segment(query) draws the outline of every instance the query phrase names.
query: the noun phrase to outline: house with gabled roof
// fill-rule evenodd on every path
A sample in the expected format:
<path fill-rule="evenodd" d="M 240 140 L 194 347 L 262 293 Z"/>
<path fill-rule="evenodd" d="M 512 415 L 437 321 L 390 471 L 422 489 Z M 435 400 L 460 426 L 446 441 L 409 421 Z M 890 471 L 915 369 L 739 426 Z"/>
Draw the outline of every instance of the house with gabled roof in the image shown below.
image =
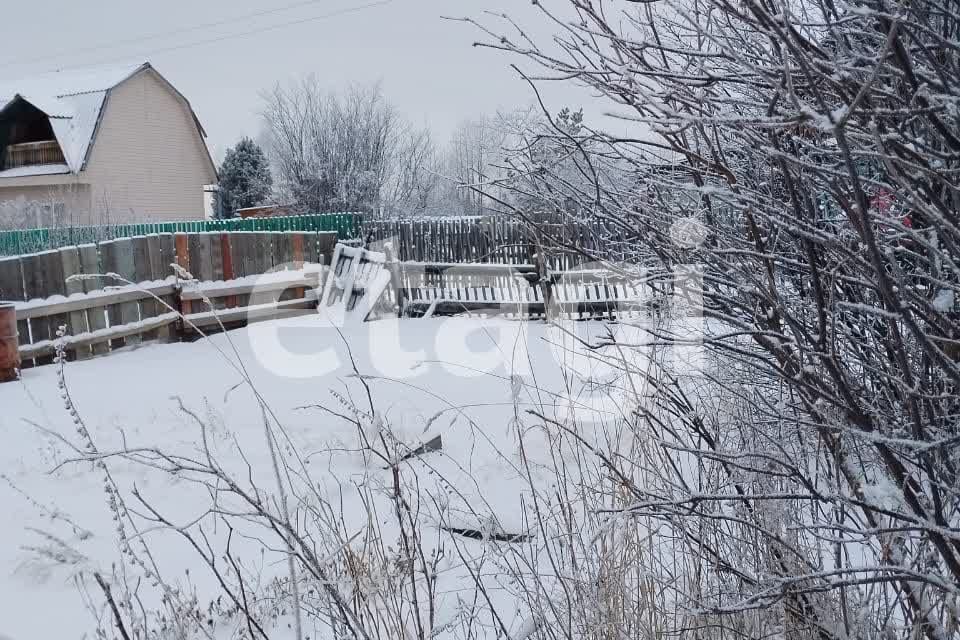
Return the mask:
<path fill-rule="evenodd" d="M 53 72 L 7 84 L 0 80 L 0 227 L 12 225 L 2 217 L 27 210 L 25 226 L 49 226 L 48 217 L 67 225 L 181 220 L 204 218 L 205 188 L 217 182 L 217 172 L 206 144 L 206 134 L 188 100 L 149 63 Z"/>

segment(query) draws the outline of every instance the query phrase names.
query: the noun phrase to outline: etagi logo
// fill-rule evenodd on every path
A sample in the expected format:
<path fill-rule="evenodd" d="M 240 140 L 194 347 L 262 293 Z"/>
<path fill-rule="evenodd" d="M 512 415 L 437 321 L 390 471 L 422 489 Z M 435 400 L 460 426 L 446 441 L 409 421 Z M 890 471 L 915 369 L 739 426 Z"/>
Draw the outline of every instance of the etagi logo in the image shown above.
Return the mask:
<path fill-rule="evenodd" d="M 394 379 L 419 377 L 430 367 L 440 367 L 449 375 L 467 379 L 488 375 L 528 377 L 541 365 L 561 370 L 585 386 L 633 389 L 643 381 L 632 377 L 655 364 L 685 373 L 700 372 L 704 366 L 703 269 L 694 264 L 680 264 L 669 274 L 622 263 L 586 264 L 576 270 L 542 277 L 530 265 L 399 263 L 388 259 L 391 243 L 382 243 L 383 251 L 339 247 L 331 269 L 314 277 L 321 287 L 307 294 L 319 303 L 318 313 L 277 322 L 254 324 L 248 328 L 249 347 L 258 366 L 279 377 L 312 378 L 339 372 L 350 374 L 355 364 L 362 373 Z M 696 219 L 683 219 L 672 225 L 672 239 L 679 247 L 694 249 L 706 240 L 706 228 Z M 284 304 L 276 285 L 279 268 L 259 279 L 249 305 Z M 588 322 L 585 318 L 616 318 L 616 323 Z M 398 302 L 412 317 L 398 317 Z"/>

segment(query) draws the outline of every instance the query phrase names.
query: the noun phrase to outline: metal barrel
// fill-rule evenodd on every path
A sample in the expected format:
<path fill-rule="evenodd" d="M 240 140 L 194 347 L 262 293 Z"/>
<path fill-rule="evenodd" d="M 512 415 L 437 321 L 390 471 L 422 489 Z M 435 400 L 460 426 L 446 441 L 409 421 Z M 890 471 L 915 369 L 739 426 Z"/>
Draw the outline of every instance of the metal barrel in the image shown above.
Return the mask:
<path fill-rule="evenodd" d="M 13 381 L 18 379 L 19 368 L 21 363 L 18 348 L 18 335 L 16 317 L 16 308 L 14 303 L 0 301 L 0 383 Z"/>

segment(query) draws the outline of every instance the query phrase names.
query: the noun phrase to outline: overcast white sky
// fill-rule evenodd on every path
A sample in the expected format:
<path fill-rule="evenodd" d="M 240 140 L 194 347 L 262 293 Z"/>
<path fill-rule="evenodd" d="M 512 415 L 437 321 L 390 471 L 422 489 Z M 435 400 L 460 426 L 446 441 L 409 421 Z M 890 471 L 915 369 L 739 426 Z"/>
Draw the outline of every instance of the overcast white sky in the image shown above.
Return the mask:
<path fill-rule="evenodd" d="M 528 103 L 534 98 L 528 87 L 508 66 L 511 59 L 495 51 L 471 47 L 483 35 L 469 25 L 442 20 L 443 15 L 480 17 L 485 10 L 507 12 L 530 25 L 543 24 L 526 0 L 388 0 L 386 4 L 364 8 L 377 0 L 86 0 L 33 0 L 4 3 L 4 45 L 0 51 L 0 81 L 13 80 L 41 71 L 100 63 L 149 60 L 190 99 L 209 134 L 209 143 L 217 159 L 242 135 L 256 136 L 259 131 L 260 90 L 313 73 L 333 90 L 351 82 L 382 82 L 386 95 L 411 122 L 429 125 L 443 141 L 461 120 Z M 590 101 L 583 91 L 556 85 L 545 92 L 552 106 L 579 105 Z M 297 20 L 303 23 L 277 27 Z M 231 36 L 269 29 L 240 37 Z"/>

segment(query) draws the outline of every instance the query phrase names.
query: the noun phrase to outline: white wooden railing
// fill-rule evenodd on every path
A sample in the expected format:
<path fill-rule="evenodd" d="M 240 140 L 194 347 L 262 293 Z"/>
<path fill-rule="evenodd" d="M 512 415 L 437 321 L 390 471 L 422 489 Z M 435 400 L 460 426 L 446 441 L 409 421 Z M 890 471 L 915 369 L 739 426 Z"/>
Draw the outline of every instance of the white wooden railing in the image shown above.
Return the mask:
<path fill-rule="evenodd" d="M 63 153 L 56 140 L 47 141 L 13 144 L 7 146 L 3 168 L 11 169 L 28 166 L 55 164 L 64 164 L 65 160 Z"/>

